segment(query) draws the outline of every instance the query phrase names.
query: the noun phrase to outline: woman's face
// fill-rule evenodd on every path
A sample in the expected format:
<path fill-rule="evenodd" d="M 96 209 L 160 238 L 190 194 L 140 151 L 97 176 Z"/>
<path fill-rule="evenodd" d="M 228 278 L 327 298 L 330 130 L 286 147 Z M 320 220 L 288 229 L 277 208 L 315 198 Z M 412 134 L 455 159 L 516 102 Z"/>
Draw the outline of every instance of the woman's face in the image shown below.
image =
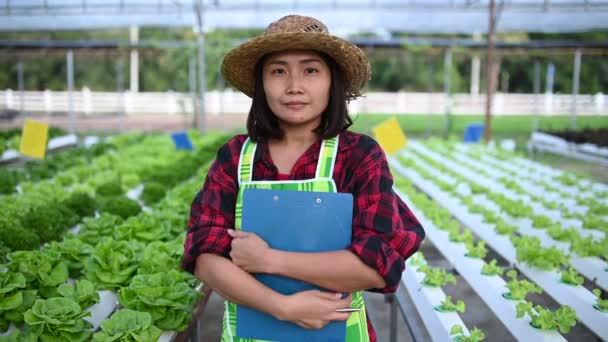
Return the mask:
<path fill-rule="evenodd" d="M 328 66 L 317 52 L 305 50 L 292 50 L 273 54 L 265 62 L 263 66 L 263 79 L 264 89 L 269 107 L 279 119 L 283 125 L 293 126 L 310 125 L 316 128 L 321 120 L 321 115 L 328 105 L 331 81 L 331 73 Z"/>

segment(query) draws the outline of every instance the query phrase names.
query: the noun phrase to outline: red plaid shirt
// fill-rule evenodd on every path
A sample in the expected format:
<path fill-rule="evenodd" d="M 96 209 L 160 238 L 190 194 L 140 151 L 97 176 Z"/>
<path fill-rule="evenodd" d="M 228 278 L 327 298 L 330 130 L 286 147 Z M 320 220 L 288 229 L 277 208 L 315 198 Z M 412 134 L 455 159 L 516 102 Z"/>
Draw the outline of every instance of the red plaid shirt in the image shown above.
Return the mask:
<path fill-rule="evenodd" d="M 417 250 L 425 236 L 423 228 L 408 207 L 392 190 L 393 181 L 384 152 L 374 140 L 367 136 L 346 131 L 340 134 L 339 146 L 333 177 L 339 192 L 353 194 L 354 200 L 352 243 L 347 249 L 380 274 L 386 282 L 386 287 L 381 289 L 367 289 L 374 292 L 391 293 L 397 289 L 405 266 L 405 260 Z M 215 161 L 209 171 L 203 187 L 196 196 L 192 203 L 182 267 L 193 274 L 196 258 L 203 253 L 212 253 L 229 257 L 231 246 L 231 237 L 227 234 L 226 229 L 234 229 L 234 214 L 238 190 L 238 163 L 242 145 L 246 139 L 247 135 L 237 135 L 219 150 Z M 301 156 L 293 167 L 290 176 L 290 180 L 301 180 L 314 178 L 319 155 L 320 139 Z M 255 155 L 253 177 L 254 181 L 278 179 L 278 171 L 271 158 L 267 144 L 260 143 Z M 368 325 L 371 341 L 376 341 L 376 337 L 368 317 Z"/>

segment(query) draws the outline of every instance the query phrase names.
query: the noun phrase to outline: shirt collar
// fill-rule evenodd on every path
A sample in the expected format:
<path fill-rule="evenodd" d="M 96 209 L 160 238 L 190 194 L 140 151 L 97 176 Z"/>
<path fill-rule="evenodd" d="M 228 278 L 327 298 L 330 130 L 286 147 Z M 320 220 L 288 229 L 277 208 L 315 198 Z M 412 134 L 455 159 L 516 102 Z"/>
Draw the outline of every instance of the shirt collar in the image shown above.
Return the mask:
<path fill-rule="evenodd" d="M 254 156 L 254 163 L 261 162 L 267 167 L 274 170 L 275 166 L 271 162 L 271 158 L 267 142 L 259 142 L 256 152 Z M 317 162 L 318 160 L 321 143 L 322 139 L 319 139 L 305 151 L 303 157 L 306 161 L 306 165 L 313 162 Z M 347 132 L 345 131 L 340 134 L 338 150 L 339 152 L 343 152 L 352 148 L 353 147 L 352 136 Z"/>

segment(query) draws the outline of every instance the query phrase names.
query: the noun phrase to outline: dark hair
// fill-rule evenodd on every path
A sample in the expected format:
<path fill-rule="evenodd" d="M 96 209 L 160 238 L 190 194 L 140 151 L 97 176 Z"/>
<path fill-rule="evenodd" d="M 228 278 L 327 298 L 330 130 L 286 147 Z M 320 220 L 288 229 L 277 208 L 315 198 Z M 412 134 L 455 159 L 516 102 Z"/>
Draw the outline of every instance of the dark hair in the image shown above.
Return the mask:
<path fill-rule="evenodd" d="M 321 115 L 321 123 L 314 131 L 321 139 L 327 139 L 337 135 L 352 125 L 352 120 L 348 114 L 347 99 L 345 88 L 345 84 L 344 75 L 340 67 L 333 58 L 322 52 L 317 52 L 327 64 L 331 73 L 331 81 L 329 98 L 327 107 Z M 255 69 L 255 88 L 251 106 L 247 120 L 247 128 L 248 134 L 252 141 L 256 142 L 283 138 L 284 134 L 279 125 L 279 121 L 268 105 L 263 85 L 263 66 L 270 55 L 266 55 L 257 62 Z"/>

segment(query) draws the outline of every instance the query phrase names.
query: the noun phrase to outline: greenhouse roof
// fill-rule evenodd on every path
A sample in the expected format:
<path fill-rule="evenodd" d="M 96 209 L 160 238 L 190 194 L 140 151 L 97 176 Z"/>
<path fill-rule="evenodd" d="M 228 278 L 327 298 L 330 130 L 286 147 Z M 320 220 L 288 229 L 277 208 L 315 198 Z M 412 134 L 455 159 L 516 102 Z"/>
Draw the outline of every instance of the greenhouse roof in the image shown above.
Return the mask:
<path fill-rule="evenodd" d="M 334 34 L 341 35 L 358 31 L 396 31 L 418 33 L 461 33 L 465 34 L 486 33 L 488 25 L 488 0 L 293 0 L 71 0 L 0 0 L 0 31 L 21 31 L 116 28 L 136 26 L 195 27 L 197 22 L 196 9 L 198 3 L 202 3 L 204 30 L 218 28 L 264 28 L 271 22 L 285 15 L 295 13 L 317 17 L 327 24 Z M 608 1 L 540 0 L 498 0 L 498 32 L 573 32 L 608 28 Z"/>

